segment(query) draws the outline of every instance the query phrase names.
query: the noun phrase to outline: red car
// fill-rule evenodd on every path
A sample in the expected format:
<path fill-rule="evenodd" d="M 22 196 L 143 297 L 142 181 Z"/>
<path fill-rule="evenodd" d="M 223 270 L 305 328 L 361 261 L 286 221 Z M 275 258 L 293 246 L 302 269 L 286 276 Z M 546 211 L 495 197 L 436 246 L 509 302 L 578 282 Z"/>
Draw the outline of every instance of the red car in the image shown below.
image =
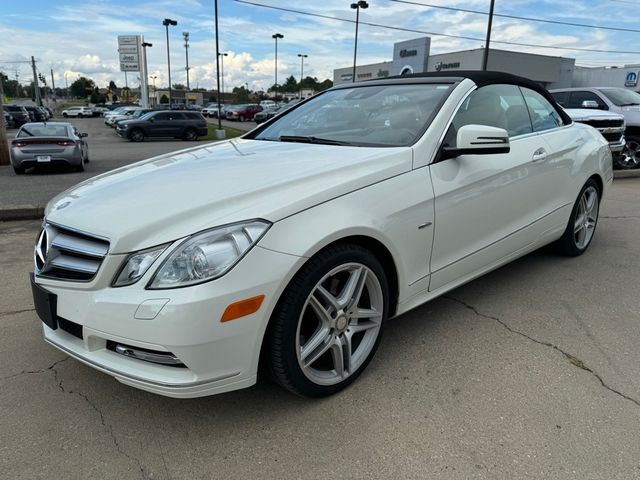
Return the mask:
<path fill-rule="evenodd" d="M 262 106 L 255 104 L 248 104 L 244 105 L 240 105 L 227 107 L 226 120 L 234 120 L 245 121 L 254 119 L 255 114 L 263 110 Z"/>

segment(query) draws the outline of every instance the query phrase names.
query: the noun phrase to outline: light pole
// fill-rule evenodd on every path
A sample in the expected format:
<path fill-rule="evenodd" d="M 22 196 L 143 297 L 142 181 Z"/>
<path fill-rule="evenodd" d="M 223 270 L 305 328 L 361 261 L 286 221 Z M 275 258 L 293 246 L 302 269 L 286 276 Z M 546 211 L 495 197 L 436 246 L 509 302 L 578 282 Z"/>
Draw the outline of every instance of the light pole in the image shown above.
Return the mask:
<path fill-rule="evenodd" d="M 355 34 L 354 53 L 354 57 L 352 78 L 352 82 L 355 82 L 356 76 L 356 71 L 357 49 L 358 33 L 359 17 L 359 13 L 360 9 L 365 9 L 369 7 L 369 5 L 365 0 L 361 0 L 356 3 L 352 3 L 350 6 L 351 9 L 356 9 L 356 25 Z"/>
<path fill-rule="evenodd" d="M 148 77 L 151 78 L 153 87 L 154 102 L 154 105 L 157 104 L 156 93 L 156 89 L 155 80 L 159 77 L 156 75 Z"/>
<path fill-rule="evenodd" d="M 184 31 L 186 32 L 182 32 L 183 37 L 185 42 L 184 45 L 185 46 L 186 64 L 185 71 L 186 69 L 186 82 L 187 90 L 190 90 L 189 77 L 189 59 L 188 55 L 189 43 L 188 45 L 189 37 L 189 32 Z"/>
<path fill-rule="evenodd" d="M 169 91 L 168 89 L 169 97 L 169 103 L 170 109 L 172 102 L 171 78 L 170 55 L 170 48 L 169 43 L 168 26 L 177 26 L 177 21 L 167 18 L 165 18 L 162 23 L 166 28 L 166 35 L 167 57 L 168 69 Z"/>
<path fill-rule="evenodd" d="M 219 58 L 220 56 L 221 66 L 221 73 L 222 93 L 222 99 L 224 103 L 224 57 L 228 56 L 228 53 L 218 53 Z"/>
<path fill-rule="evenodd" d="M 275 41 L 275 83 L 274 87 L 275 91 L 275 100 L 277 100 L 277 89 L 278 85 L 277 66 L 277 60 L 278 54 L 277 56 L 278 48 L 277 50 L 278 43 L 278 39 L 281 39 L 285 37 L 280 33 L 276 33 L 272 35 L 272 37 Z"/>
<path fill-rule="evenodd" d="M 304 58 L 306 58 L 309 56 L 306 54 L 299 54 L 296 56 L 300 57 L 301 61 L 301 76 L 299 92 L 299 98 L 302 99 L 302 88 L 303 74 L 304 62 Z"/>
<path fill-rule="evenodd" d="M 218 129 L 216 132 L 216 139 L 225 139 L 225 132 L 222 128 L 221 118 L 220 95 L 220 75 L 219 62 L 220 58 L 219 45 L 218 18 L 218 1 L 214 0 L 214 11 L 215 33 L 216 62 L 216 75 L 218 95 L 217 107 L 218 115 Z"/>
<path fill-rule="evenodd" d="M 153 47 L 152 43 L 146 42 L 144 41 L 140 44 L 143 48 L 143 71 L 141 75 L 142 80 L 141 87 L 142 104 L 143 108 L 148 108 L 149 103 L 148 80 L 148 72 L 147 53 L 146 51 L 147 47 Z"/>

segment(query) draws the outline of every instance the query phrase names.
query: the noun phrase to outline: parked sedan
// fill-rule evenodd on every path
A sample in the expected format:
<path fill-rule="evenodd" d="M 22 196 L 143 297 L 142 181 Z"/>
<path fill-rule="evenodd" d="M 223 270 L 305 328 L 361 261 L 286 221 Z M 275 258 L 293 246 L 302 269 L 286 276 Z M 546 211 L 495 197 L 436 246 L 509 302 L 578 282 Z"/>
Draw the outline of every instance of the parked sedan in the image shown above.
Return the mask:
<path fill-rule="evenodd" d="M 255 114 L 256 114 L 264 109 L 261 106 L 256 104 L 250 104 L 246 105 L 236 105 L 228 107 L 226 111 L 226 120 L 237 120 L 241 122 L 254 119 Z"/>
<path fill-rule="evenodd" d="M 161 137 L 180 138 L 190 141 L 195 141 L 200 136 L 205 136 L 209 133 L 206 121 L 200 112 L 184 111 L 171 111 L 157 111 L 148 113 L 135 120 L 126 120 L 119 122 L 116 128 L 116 133 L 122 137 L 135 142 L 140 142 L 147 138 L 157 138 Z"/>
<path fill-rule="evenodd" d="M 402 314 L 550 242 L 567 256 L 579 256 L 589 248 L 597 226 L 600 202 L 613 179 L 610 146 L 595 128 L 573 122 L 544 89 L 532 81 L 503 73 L 447 71 L 340 85 L 321 93 L 239 138 L 157 157 L 101 176 L 59 195 L 48 204 L 36 247 L 32 291 L 47 343 L 128 385 L 177 398 L 204 396 L 252 386 L 263 364 L 281 386 L 297 394 L 318 397 L 336 393 L 353 382 L 374 357 L 388 319 Z M 317 115 L 323 109 L 350 116 L 347 128 L 339 116 Z M 572 265 L 583 275 L 590 264 Z"/>
<path fill-rule="evenodd" d="M 3 109 L 3 114 L 6 128 L 15 128 L 15 123 L 13 118 L 11 114 Z"/>
<path fill-rule="evenodd" d="M 88 146 L 85 140 L 87 133 L 80 133 L 72 124 L 60 122 L 48 122 L 46 123 L 28 123 L 22 126 L 18 131 L 10 146 L 10 157 L 14 172 L 18 174 L 23 174 L 27 168 L 45 165 L 51 165 L 71 167 L 78 171 L 83 171 L 86 162 L 88 162 Z"/>

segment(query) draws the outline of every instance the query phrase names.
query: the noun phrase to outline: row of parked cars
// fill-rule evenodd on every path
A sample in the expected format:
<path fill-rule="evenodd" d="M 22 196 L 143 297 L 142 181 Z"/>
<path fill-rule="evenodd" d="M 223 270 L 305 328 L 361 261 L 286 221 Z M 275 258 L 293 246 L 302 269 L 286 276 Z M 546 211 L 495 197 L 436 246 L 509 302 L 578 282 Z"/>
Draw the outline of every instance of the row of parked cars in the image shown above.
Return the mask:
<path fill-rule="evenodd" d="M 189 141 L 196 141 L 199 137 L 208 135 L 208 127 L 205 119 L 200 112 L 192 110 L 180 110 L 161 108 L 146 108 L 131 106 L 123 106 L 104 114 L 104 125 L 114 128 L 116 134 L 123 138 L 139 143 L 147 138 L 178 138 Z"/>
<path fill-rule="evenodd" d="M 53 115 L 52 110 L 47 107 L 13 105 L 11 104 L 3 106 L 3 113 L 5 120 L 5 124 L 10 128 L 18 128 L 29 122 L 41 122 L 49 120 Z"/>

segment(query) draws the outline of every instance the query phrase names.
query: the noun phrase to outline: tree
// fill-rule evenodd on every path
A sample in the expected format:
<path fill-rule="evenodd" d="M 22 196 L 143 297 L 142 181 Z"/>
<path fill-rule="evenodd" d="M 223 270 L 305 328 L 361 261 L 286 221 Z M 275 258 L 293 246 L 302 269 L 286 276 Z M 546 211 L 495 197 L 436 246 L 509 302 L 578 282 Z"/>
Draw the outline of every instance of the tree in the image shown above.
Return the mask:
<path fill-rule="evenodd" d="M 172 88 L 176 90 L 184 90 L 187 88 L 182 84 L 173 84 Z"/>
<path fill-rule="evenodd" d="M 111 91 L 115 91 L 117 88 L 116 84 L 112 79 L 109 83 L 108 90 Z"/>
<path fill-rule="evenodd" d="M 167 104 L 169 103 L 169 99 L 166 94 L 162 94 L 161 98 L 160 99 L 160 103 L 163 104 Z"/>
<path fill-rule="evenodd" d="M 1 72 L 0 71 L 0 75 L 2 78 L 2 86 L 6 96 L 20 97 L 22 88 L 18 81 L 9 79 L 9 77 Z"/>
<path fill-rule="evenodd" d="M 297 92 L 299 88 L 298 84 L 294 76 L 292 75 L 287 78 L 285 82 L 282 86 L 280 90 L 282 93 L 282 91 L 287 92 Z"/>
<path fill-rule="evenodd" d="M 330 88 L 333 87 L 333 81 L 329 79 L 325 79 L 324 81 L 319 84 L 316 90 L 318 91 L 322 91 Z"/>
<path fill-rule="evenodd" d="M 95 87 L 90 96 L 90 103 L 96 104 L 100 103 L 100 95 L 98 87 Z"/>
<path fill-rule="evenodd" d="M 236 97 L 236 101 L 240 103 L 248 103 L 249 101 L 249 91 L 243 86 L 239 87 L 234 87 L 232 91 L 232 92 Z"/>
<path fill-rule="evenodd" d="M 70 89 L 72 96 L 82 98 L 86 98 L 93 91 L 96 86 L 93 80 L 85 77 L 81 77 L 71 84 Z"/>

